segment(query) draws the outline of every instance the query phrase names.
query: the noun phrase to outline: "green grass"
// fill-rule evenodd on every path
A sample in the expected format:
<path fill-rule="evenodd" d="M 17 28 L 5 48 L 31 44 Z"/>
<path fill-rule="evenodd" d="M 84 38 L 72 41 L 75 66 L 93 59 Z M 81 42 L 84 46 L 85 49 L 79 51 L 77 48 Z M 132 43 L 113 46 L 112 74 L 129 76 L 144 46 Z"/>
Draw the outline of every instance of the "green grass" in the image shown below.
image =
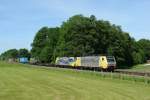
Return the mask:
<path fill-rule="evenodd" d="M 136 82 L 127 80 L 113 79 L 109 78 L 105 78 L 98 74 L 92 72 L 82 71 L 54 68 L 42 68 L 29 65 L 17 64 L 12 64 L 4 62 L 0 62 L 0 100 L 150 100 L 150 85 L 147 85 L 141 82 Z"/>
<path fill-rule="evenodd" d="M 143 72 L 150 72 L 150 64 L 138 64 L 140 65 L 136 65 L 134 66 L 130 68 L 132 69 L 122 69 L 125 70 L 130 71 Z"/>

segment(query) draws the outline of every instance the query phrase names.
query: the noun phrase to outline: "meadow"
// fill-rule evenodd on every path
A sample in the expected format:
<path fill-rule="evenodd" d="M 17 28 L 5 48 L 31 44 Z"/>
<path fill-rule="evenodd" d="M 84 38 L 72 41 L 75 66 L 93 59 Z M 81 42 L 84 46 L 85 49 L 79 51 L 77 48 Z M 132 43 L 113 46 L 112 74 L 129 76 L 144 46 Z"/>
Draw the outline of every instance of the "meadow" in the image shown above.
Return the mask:
<path fill-rule="evenodd" d="M 30 65 L 13 63 L 1 62 L 0 63 L 0 100 L 150 100 L 150 85 L 143 82 L 137 82 L 129 80 L 123 80 L 115 78 L 103 77 L 100 74 L 92 72 L 75 70 L 70 69 L 54 68 L 48 68 Z"/>
<path fill-rule="evenodd" d="M 150 64 L 141 64 L 140 65 L 132 66 L 134 67 L 131 69 L 129 70 L 134 71 L 147 72 L 150 72 Z"/>
<path fill-rule="evenodd" d="M 131 67 L 132 68 L 126 69 L 121 69 L 127 71 L 141 72 L 150 72 L 150 64 L 140 64 L 136 65 Z"/>

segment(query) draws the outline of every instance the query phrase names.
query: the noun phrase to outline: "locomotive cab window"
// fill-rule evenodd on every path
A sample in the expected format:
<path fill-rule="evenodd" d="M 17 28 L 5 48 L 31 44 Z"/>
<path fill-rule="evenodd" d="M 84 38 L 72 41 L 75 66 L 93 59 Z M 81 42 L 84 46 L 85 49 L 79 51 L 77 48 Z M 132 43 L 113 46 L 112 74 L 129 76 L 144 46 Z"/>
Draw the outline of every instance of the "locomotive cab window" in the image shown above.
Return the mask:
<path fill-rule="evenodd" d="M 106 59 L 109 61 L 107 62 L 115 62 L 113 58 Z"/>

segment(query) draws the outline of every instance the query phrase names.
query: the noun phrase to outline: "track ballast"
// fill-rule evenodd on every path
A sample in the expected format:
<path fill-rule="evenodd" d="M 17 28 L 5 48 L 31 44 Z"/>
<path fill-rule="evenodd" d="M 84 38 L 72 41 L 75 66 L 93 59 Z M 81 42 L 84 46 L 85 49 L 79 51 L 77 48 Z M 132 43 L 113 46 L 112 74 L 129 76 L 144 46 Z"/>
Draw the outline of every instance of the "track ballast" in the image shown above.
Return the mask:
<path fill-rule="evenodd" d="M 46 64 L 42 63 L 37 63 L 35 64 L 30 64 L 32 65 L 43 66 L 48 67 L 52 67 L 65 68 L 73 69 L 84 70 L 95 71 L 99 72 L 103 71 L 108 72 L 107 70 L 103 70 L 99 68 L 95 67 L 80 66 L 78 66 L 74 67 L 66 65 L 62 65 L 48 64 L 44 63 Z M 113 72 L 117 73 L 130 75 L 143 76 L 150 77 L 150 73 L 146 72 L 142 72 L 128 71 L 123 70 L 119 69 L 118 69 Z"/>

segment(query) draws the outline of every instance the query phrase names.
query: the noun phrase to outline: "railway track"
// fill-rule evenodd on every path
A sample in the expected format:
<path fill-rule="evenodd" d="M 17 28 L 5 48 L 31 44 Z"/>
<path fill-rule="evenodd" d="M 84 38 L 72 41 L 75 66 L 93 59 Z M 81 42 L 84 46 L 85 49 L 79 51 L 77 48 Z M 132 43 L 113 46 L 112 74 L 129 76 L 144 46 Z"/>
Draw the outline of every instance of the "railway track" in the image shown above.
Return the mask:
<path fill-rule="evenodd" d="M 84 70 L 97 71 L 101 71 L 101 69 L 96 67 L 92 67 L 78 66 L 74 67 L 66 65 L 62 65 L 48 64 L 41 64 L 37 63 L 39 64 L 30 64 L 33 65 L 42 66 L 49 67 L 53 67 L 64 68 L 73 69 Z"/>
<path fill-rule="evenodd" d="M 41 64 L 37 63 L 39 64 L 33 64 L 31 65 L 43 66 L 48 67 L 52 67 L 65 68 L 74 69 L 83 70 L 87 70 L 101 72 L 101 70 L 102 69 L 98 68 L 94 67 L 96 68 L 92 67 L 94 68 L 82 66 L 78 67 L 74 67 L 65 65 L 61 65 L 49 64 Z M 116 73 L 125 74 L 130 75 L 143 76 L 150 77 L 150 73 L 146 72 L 141 72 L 129 71 L 117 69 L 118 70 L 113 71 Z M 105 72 L 107 72 L 106 70 Z"/>

